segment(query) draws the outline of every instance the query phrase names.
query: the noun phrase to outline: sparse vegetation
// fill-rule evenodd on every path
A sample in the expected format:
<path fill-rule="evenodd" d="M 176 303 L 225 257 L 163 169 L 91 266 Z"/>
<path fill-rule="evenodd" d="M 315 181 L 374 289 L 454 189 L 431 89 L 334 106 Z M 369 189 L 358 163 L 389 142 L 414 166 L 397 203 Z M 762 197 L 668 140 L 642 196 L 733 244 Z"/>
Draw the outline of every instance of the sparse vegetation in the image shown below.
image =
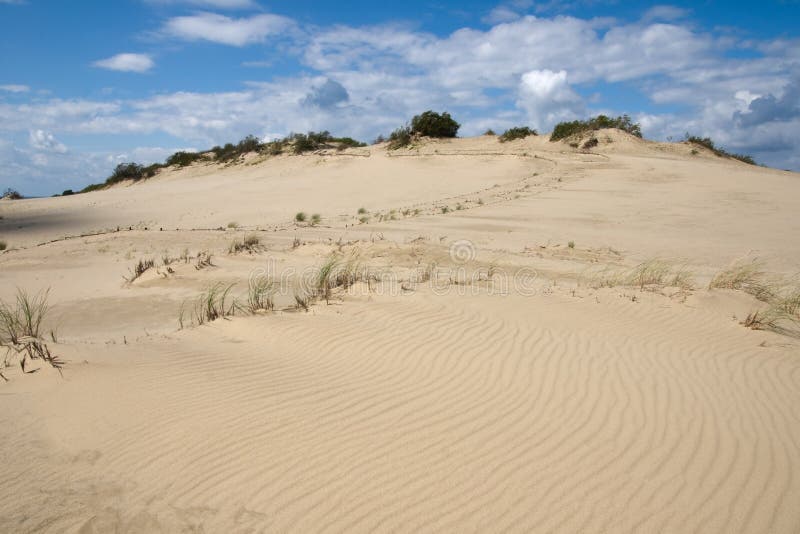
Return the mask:
<path fill-rule="evenodd" d="M 665 287 L 675 287 L 686 291 L 695 287 L 692 273 L 685 268 L 675 268 L 667 262 L 657 259 L 653 259 L 641 263 L 630 269 L 606 269 L 590 274 L 588 278 L 588 285 L 595 288 L 610 287 L 637 287 L 641 290 L 649 289 L 654 290 L 661 289 Z"/>
<path fill-rule="evenodd" d="M 365 207 L 360 207 L 362 208 L 359 208 L 357 213 L 360 215 L 363 215 L 368 213 L 368 212 Z"/>
<path fill-rule="evenodd" d="M 757 260 L 749 261 L 737 261 L 728 268 L 718 273 L 714 276 L 709 284 L 709 289 L 727 289 L 743 291 L 753 296 L 759 300 L 766 302 L 770 301 L 775 295 L 775 281 L 771 282 L 766 279 L 766 273 L 764 272 L 762 263 Z"/>
<path fill-rule="evenodd" d="M 231 284 L 225 285 L 222 281 L 211 286 L 200 295 L 196 302 L 194 310 L 194 321 L 197 325 L 201 325 L 223 318 L 235 315 L 237 304 L 235 298 L 228 299 L 230 293 L 235 284 Z"/>
<path fill-rule="evenodd" d="M 569 241 L 568 244 L 568 248 L 573 249 L 575 248 L 575 242 L 573 241 Z"/>
<path fill-rule="evenodd" d="M 172 166 L 185 167 L 190 165 L 202 158 L 201 153 L 193 152 L 180 151 L 173 154 L 166 159 L 165 164 L 167 166 Z"/>
<path fill-rule="evenodd" d="M 207 267 L 214 266 L 212 260 L 213 255 L 206 251 L 202 251 L 197 253 L 195 264 L 195 270 L 201 270 Z"/>
<path fill-rule="evenodd" d="M 306 221 L 307 220 L 307 216 L 305 212 L 298 212 L 295 216 L 295 221 L 301 223 Z"/>
<path fill-rule="evenodd" d="M 275 290 L 275 284 L 266 276 L 259 276 L 253 277 L 249 280 L 248 289 L 248 299 L 247 308 L 250 313 L 256 313 L 260 311 L 270 311 L 274 309 L 274 302 L 273 297 Z"/>
<path fill-rule="evenodd" d="M 588 150 L 595 147 L 599 145 L 599 141 L 596 137 L 592 137 L 584 143 L 582 148 Z"/>
<path fill-rule="evenodd" d="M 518 139 L 522 139 L 529 136 L 534 136 L 539 135 L 537 131 L 526 126 L 522 127 L 514 127 L 507 130 L 497 139 L 501 142 L 506 142 Z"/>
<path fill-rule="evenodd" d="M 16 190 L 11 188 L 7 188 L 4 192 L 1 198 L 11 200 L 19 200 L 25 198 Z"/>
<path fill-rule="evenodd" d="M 685 137 L 685 141 L 694 145 L 703 147 L 709 150 L 717 156 L 735 159 L 751 165 L 756 165 L 755 161 L 751 156 L 747 155 L 732 153 L 728 152 L 720 147 L 717 147 L 711 138 L 707 137 L 703 138 L 686 133 Z M 691 153 L 695 156 L 698 152 L 694 148 Z"/>
<path fill-rule="evenodd" d="M 236 222 L 230 222 L 227 224 L 227 228 L 230 229 L 237 229 L 239 228 L 239 224 Z"/>
<path fill-rule="evenodd" d="M 387 148 L 390 150 L 395 150 L 410 145 L 412 140 L 412 132 L 410 127 L 405 126 L 396 129 L 389 136 Z"/>
<path fill-rule="evenodd" d="M 614 118 L 603 115 L 598 115 L 597 117 L 586 120 L 577 120 L 569 122 L 562 122 L 556 125 L 549 140 L 556 141 L 578 135 L 582 135 L 588 132 L 603 129 L 613 128 L 621 130 L 640 138 L 642 137 L 641 128 L 638 123 L 633 123 L 631 119 L 628 115 L 624 115 Z"/>
<path fill-rule="evenodd" d="M 489 128 L 482 134 L 485 136 L 495 136 L 496 134 L 493 129 Z"/>
<path fill-rule="evenodd" d="M 261 248 L 259 235 L 251 234 L 250 235 L 246 235 L 240 240 L 235 238 L 229 247 L 229 254 L 236 254 L 242 252 L 253 253 L 258 251 Z"/>
<path fill-rule="evenodd" d="M 130 284 L 141 276 L 147 271 L 155 266 L 155 260 L 151 258 L 152 259 L 140 259 L 134 266 L 130 271 L 130 277 L 122 277 Z"/>
<path fill-rule="evenodd" d="M 310 221 L 311 226 L 315 226 L 321 223 L 321 215 L 317 213 L 313 214 L 312 215 Z"/>
<path fill-rule="evenodd" d="M 0 346 L 5 347 L 6 352 L 0 372 L 0 377 L 7 380 L 2 370 L 10 365 L 9 358 L 13 353 L 19 356 L 19 364 L 23 373 L 31 373 L 36 371 L 27 369 L 28 362 L 32 360 L 42 360 L 48 363 L 60 372 L 65 363 L 57 356 L 52 354 L 42 335 L 43 323 L 50 307 L 47 302 L 50 290 L 45 290 L 32 296 L 23 290 L 18 288 L 14 304 L 10 304 L 0 301 Z M 51 336 L 55 341 L 55 335 L 51 330 Z"/>
<path fill-rule="evenodd" d="M 7 242 L 3 241 L 0 241 L 0 251 L 3 251 L 7 249 Z"/>

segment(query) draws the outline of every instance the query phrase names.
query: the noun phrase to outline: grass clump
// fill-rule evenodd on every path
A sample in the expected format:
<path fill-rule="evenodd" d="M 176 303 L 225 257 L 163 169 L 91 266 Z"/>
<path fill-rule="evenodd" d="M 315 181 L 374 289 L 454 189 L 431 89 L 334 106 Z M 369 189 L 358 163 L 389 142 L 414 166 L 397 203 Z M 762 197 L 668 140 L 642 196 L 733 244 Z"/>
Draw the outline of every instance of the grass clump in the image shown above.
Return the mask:
<path fill-rule="evenodd" d="M 312 287 L 314 296 L 325 299 L 328 304 L 333 290 L 337 288 L 347 289 L 359 280 L 359 275 L 360 267 L 358 255 L 354 252 L 347 258 L 337 253 L 332 253 L 325 261 L 319 269 L 313 281 Z"/>
<path fill-rule="evenodd" d="M 237 304 L 234 298 L 229 299 L 229 295 L 235 284 L 226 284 L 219 282 L 208 288 L 198 297 L 193 310 L 193 324 L 202 325 L 208 322 L 212 322 L 218 319 L 235 315 Z M 184 311 L 182 307 L 180 322 L 183 326 Z"/>
<path fill-rule="evenodd" d="M 719 157 L 723 157 L 735 159 L 751 165 L 757 165 L 752 156 L 728 152 L 720 147 L 716 146 L 714 142 L 711 138 L 707 137 L 704 138 L 686 133 L 685 137 L 685 141 L 693 145 L 704 147 Z M 696 154 L 695 149 L 693 149 L 693 155 Z"/>
<path fill-rule="evenodd" d="M 315 226 L 319 224 L 320 224 L 322 219 L 320 214 L 314 213 L 316 214 L 312 214 L 310 221 L 311 226 Z"/>
<path fill-rule="evenodd" d="M 495 136 L 497 135 L 495 131 L 493 129 L 489 128 L 482 134 L 485 136 Z"/>
<path fill-rule="evenodd" d="M 274 302 L 273 298 L 275 291 L 275 284 L 267 276 L 261 275 L 250 279 L 248 285 L 248 291 L 247 310 L 252 314 L 262 311 L 270 311 L 274 310 Z"/>
<path fill-rule="evenodd" d="M 237 229 L 239 228 L 239 224 L 236 222 L 230 222 L 227 224 L 227 228 L 230 229 Z"/>
<path fill-rule="evenodd" d="M 139 260 L 130 271 L 130 277 L 122 277 L 130 284 L 141 276 L 147 271 L 155 266 L 155 260 L 151 258 L 149 259 L 139 259 Z"/>
<path fill-rule="evenodd" d="M 640 138 L 642 137 L 641 128 L 638 123 L 634 123 L 628 115 L 624 115 L 614 118 L 603 115 L 598 116 L 587 120 L 577 120 L 569 122 L 562 122 L 556 125 L 550 137 L 550 141 L 556 141 L 577 135 L 581 135 L 588 132 L 603 129 L 613 128 L 621 130 Z"/>
<path fill-rule="evenodd" d="M 592 137 L 584 143 L 582 148 L 586 150 L 588 150 L 595 147 L 599 145 L 599 141 L 596 137 Z"/>
<path fill-rule="evenodd" d="M 522 139 L 530 136 L 534 136 L 539 135 L 537 131 L 526 126 L 522 127 L 514 127 L 507 130 L 497 139 L 501 142 L 506 142 L 518 139 Z"/>
<path fill-rule="evenodd" d="M 298 212 L 295 216 L 295 221 L 301 223 L 306 221 L 307 220 L 307 216 L 305 212 Z"/>
<path fill-rule="evenodd" d="M 762 263 L 757 260 L 749 261 L 737 261 L 726 269 L 716 274 L 709 283 L 709 289 L 727 289 L 743 291 L 753 296 L 759 300 L 766 302 L 770 301 L 775 295 L 775 284 L 767 280 Z"/>
<path fill-rule="evenodd" d="M 254 234 L 244 236 L 241 240 L 235 238 L 229 247 L 229 254 L 236 254 L 242 252 L 254 253 L 260 249 L 260 238 Z"/>
<path fill-rule="evenodd" d="M 359 208 L 357 213 L 360 215 L 363 215 L 368 213 L 368 212 L 365 207 L 360 207 L 362 208 Z"/>
<path fill-rule="evenodd" d="M 3 251 L 7 249 L 8 246 L 6 241 L 0 241 L 0 251 Z"/>
<path fill-rule="evenodd" d="M 389 135 L 387 148 L 390 150 L 395 150 L 410 145 L 412 141 L 412 132 L 410 127 L 405 126 L 396 129 Z"/>
<path fill-rule="evenodd" d="M 695 287 L 692 273 L 684 268 L 675 268 L 667 262 L 657 259 L 652 259 L 641 263 L 630 269 L 606 269 L 589 276 L 589 285 L 595 288 L 610 287 L 637 287 L 641 290 L 657 290 L 668 287 L 675 287 L 684 290 L 689 290 Z"/>
<path fill-rule="evenodd" d="M 52 354 L 47 344 L 43 338 L 43 323 L 49 310 L 48 299 L 50 289 L 31 295 L 18 287 L 15 301 L 10 304 L 0 301 L 0 346 L 5 347 L 6 351 L 2 368 L 10 366 L 9 357 L 15 353 L 19 358 L 19 363 L 23 373 L 29 373 L 36 372 L 27 370 L 27 363 L 32 360 L 42 360 L 48 363 L 60 372 L 65 363 L 57 356 Z M 55 335 L 51 330 L 51 336 L 55 342 Z M 0 377 L 6 380 L 0 369 Z"/>

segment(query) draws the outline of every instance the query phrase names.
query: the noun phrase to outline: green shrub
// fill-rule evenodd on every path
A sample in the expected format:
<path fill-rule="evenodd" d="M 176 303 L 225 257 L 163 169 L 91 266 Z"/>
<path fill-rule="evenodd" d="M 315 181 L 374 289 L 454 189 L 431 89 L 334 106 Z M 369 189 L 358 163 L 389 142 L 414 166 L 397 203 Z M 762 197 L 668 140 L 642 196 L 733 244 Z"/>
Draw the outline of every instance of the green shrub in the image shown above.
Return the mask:
<path fill-rule="evenodd" d="M 62 196 L 70 196 L 74 194 L 74 191 L 71 189 L 67 189 L 62 192 Z"/>
<path fill-rule="evenodd" d="M 7 188 L 4 192 L 1 198 L 12 200 L 18 200 L 24 198 L 17 190 L 11 188 Z"/>
<path fill-rule="evenodd" d="M 202 157 L 200 153 L 194 152 L 190 152 L 180 151 L 173 154 L 166 159 L 166 166 L 172 166 L 185 167 L 190 165 Z"/>
<path fill-rule="evenodd" d="M 411 144 L 412 136 L 411 127 L 405 126 L 395 130 L 390 134 L 389 139 L 388 149 L 393 150 L 410 145 Z"/>
<path fill-rule="evenodd" d="M 411 131 L 416 134 L 423 136 L 438 138 L 455 138 L 461 125 L 453 119 L 447 112 L 441 114 L 428 110 L 419 115 L 414 116 L 411 122 Z"/>
<path fill-rule="evenodd" d="M 584 143 L 583 148 L 588 150 L 599 145 L 599 141 L 596 137 L 592 137 Z"/>
<path fill-rule="evenodd" d="M 612 128 L 619 129 L 640 138 L 642 137 L 641 128 L 639 124 L 632 122 L 631 118 L 627 115 L 623 115 L 619 117 L 613 118 L 602 115 L 598 115 L 597 117 L 586 120 L 577 120 L 569 122 L 562 122 L 556 125 L 551 135 L 550 140 L 555 141 L 597 130 Z"/>
<path fill-rule="evenodd" d="M 318 225 L 321 221 L 321 215 L 319 214 L 314 214 L 311 216 L 310 223 L 313 227 L 314 226 Z"/>
<path fill-rule="evenodd" d="M 305 222 L 307 218 L 307 216 L 305 212 L 298 212 L 295 216 L 295 221 L 298 222 Z"/>
<path fill-rule="evenodd" d="M 752 165 L 756 165 L 755 161 L 751 156 L 747 155 L 732 153 L 728 152 L 720 147 L 717 147 L 714 142 L 710 137 L 705 137 L 703 138 L 685 133 L 685 141 L 694 145 L 701 146 L 709 150 L 719 157 L 724 157 L 736 159 L 745 163 Z M 697 151 L 693 150 L 691 154 L 696 155 Z"/>
<path fill-rule="evenodd" d="M 524 127 L 517 127 L 511 128 L 505 131 L 498 139 L 501 142 L 506 142 L 511 141 L 517 139 L 521 139 L 530 136 L 534 136 L 539 135 L 537 131 L 526 126 Z"/>
<path fill-rule="evenodd" d="M 7 243 L 4 241 L 0 241 L 0 251 L 3 251 L 7 249 Z"/>
<path fill-rule="evenodd" d="M 490 128 L 486 130 L 483 135 L 486 136 L 495 136 L 496 134 L 493 129 Z"/>

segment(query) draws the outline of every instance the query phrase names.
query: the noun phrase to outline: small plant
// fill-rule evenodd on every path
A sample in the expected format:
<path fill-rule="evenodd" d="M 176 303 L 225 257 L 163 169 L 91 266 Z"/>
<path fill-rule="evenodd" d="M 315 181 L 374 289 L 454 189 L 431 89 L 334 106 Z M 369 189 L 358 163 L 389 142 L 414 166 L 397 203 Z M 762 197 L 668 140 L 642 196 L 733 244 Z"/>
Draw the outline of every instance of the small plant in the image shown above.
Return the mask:
<path fill-rule="evenodd" d="M 517 127 L 511 128 L 506 131 L 497 139 L 502 143 L 518 139 L 522 139 L 529 136 L 534 136 L 539 135 L 537 131 L 526 126 L 522 127 Z"/>
<path fill-rule="evenodd" d="M 464 209 L 464 207 L 461 203 L 457 203 L 456 206 L 456 210 L 458 210 L 459 211 Z"/>
<path fill-rule="evenodd" d="M 298 310 L 302 309 L 307 312 L 308 312 L 311 304 L 313 300 L 311 296 L 306 293 L 302 292 L 296 292 L 294 296 L 296 306 L 295 306 Z"/>
<path fill-rule="evenodd" d="M 60 373 L 64 363 L 58 356 L 52 354 L 43 338 L 42 331 L 44 321 L 49 309 L 47 301 L 49 294 L 48 289 L 34 295 L 30 295 L 22 289 L 18 289 L 14 304 L 10 304 L 0 301 L 0 345 L 7 349 L 0 372 L 0 377 L 7 381 L 1 370 L 9 365 L 8 357 L 13 353 L 20 355 L 19 363 L 23 373 L 31 373 L 36 371 L 27 371 L 27 361 L 40 359 L 48 363 Z M 55 340 L 55 335 L 51 329 L 51 337 Z"/>
<path fill-rule="evenodd" d="M 311 226 L 315 226 L 321 223 L 321 216 L 322 215 L 314 213 L 316 214 L 312 214 L 310 221 Z"/>
<path fill-rule="evenodd" d="M 482 206 L 483 204 L 484 206 L 484 200 L 481 198 L 480 197 L 477 201 L 477 204 Z"/>
<path fill-rule="evenodd" d="M 733 264 L 728 268 L 718 273 L 714 276 L 709 284 L 709 289 L 723 289 L 740 290 L 752 295 L 758 299 L 766 302 L 775 296 L 775 291 L 770 283 L 765 279 L 766 275 L 763 270 L 761 262 L 753 260 L 748 262 L 744 261 L 740 261 Z"/>
<path fill-rule="evenodd" d="M 395 150 L 410 145 L 412 140 L 412 132 L 409 126 L 401 127 L 393 131 L 389 136 L 387 148 L 390 150 Z"/>
<path fill-rule="evenodd" d="M 252 254 L 260 249 L 260 239 L 256 234 L 251 234 L 243 237 L 241 241 L 237 239 L 234 240 L 229 247 L 229 254 L 234 254 L 245 251 Z"/>
<path fill-rule="evenodd" d="M 360 215 L 363 215 L 368 213 L 368 212 L 365 207 L 360 207 L 362 208 L 359 208 L 357 213 Z"/>
<path fill-rule="evenodd" d="M 450 212 L 450 208 L 447 206 L 443 206 L 440 208 L 442 214 L 446 214 Z"/>
<path fill-rule="evenodd" d="M 596 137 L 592 137 L 583 144 L 583 149 L 587 150 L 595 147 L 599 145 L 599 141 Z"/>
<path fill-rule="evenodd" d="M 262 311 L 270 311 L 274 309 L 274 304 L 273 297 L 275 290 L 275 285 L 267 276 L 257 276 L 249 279 L 248 292 L 248 298 L 247 309 L 252 314 Z"/>
<path fill-rule="evenodd" d="M 362 224 L 366 224 L 370 219 L 370 217 L 366 216 L 364 216 L 359 218 L 359 222 Z"/>
<path fill-rule="evenodd" d="M 483 135 L 486 136 L 495 136 L 496 134 L 493 129 L 490 128 L 486 130 Z"/>
<path fill-rule="evenodd" d="M 237 229 L 239 228 L 239 224 L 236 222 L 230 222 L 227 224 L 227 228 L 230 229 Z"/>
<path fill-rule="evenodd" d="M 302 244 L 301 239 L 300 241 L 299 237 L 295 236 L 293 240 L 292 246 L 292 250 L 299 248 Z"/>
<path fill-rule="evenodd" d="M 295 221 L 301 223 L 306 221 L 307 217 L 306 213 L 302 212 L 298 212 L 295 216 Z"/>
<path fill-rule="evenodd" d="M 573 241 L 569 241 L 568 244 L 568 248 L 573 249 L 575 248 L 575 242 Z"/>
<path fill-rule="evenodd" d="M 188 248 L 185 248 L 182 252 L 180 258 L 184 263 L 188 264 L 189 262 L 190 257 L 190 253 Z"/>
<path fill-rule="evenodd" d="M 7 243 L 4 241 L 0 241 L 0 251 L 3 251 L 7 249 Z"/>
<path fill-rule="evenodd" d="M 195 267 L 196 270 L 201 270 L 207 267 L 213 266 L 212 259 L 213 256 L 207 251 L 202 251 L 197 254 L 196 258 Z"/>
<path fill-rule="evenodd" d="M 235 299 L 228 300 L 229 294 L 235 284 L 231 284 L 225 285 L 222 281 L 211 286 L 199 296 L 196 302 L 194 312 L 194 319 L 197 325 L 201 325 L 222 318 L 235 315 L 237 304 Z"/>
<path fill-rule="evenodd" d="M 123 277 L 129 283 L 131 283 L 137 279 L 147 271 L 155 266 L 155 261 L 152 259 L 140 259 L 134 266 L 130 273 L 130 277 L 127 278 Z"/>

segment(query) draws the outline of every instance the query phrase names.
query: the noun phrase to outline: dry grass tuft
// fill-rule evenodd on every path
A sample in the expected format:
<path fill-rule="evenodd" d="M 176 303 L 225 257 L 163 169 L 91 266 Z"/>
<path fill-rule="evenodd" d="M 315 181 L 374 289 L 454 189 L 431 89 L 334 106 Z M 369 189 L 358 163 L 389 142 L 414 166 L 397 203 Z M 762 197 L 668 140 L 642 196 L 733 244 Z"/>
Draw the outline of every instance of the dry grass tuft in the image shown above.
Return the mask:
<path fill-rule="evenodd" d="M 130 270 L 130 277 L 122 277 L 129 283 L 131 283 L 137 279 L 147 271 L 155 266 L 155 260 L 151 259 L 140 259 L 137 264 L 134 265 L 133 269 Z"/>
<path fill-rule="evenodd" d="M 709 285 L 709 289 L 723 289 L 740 290 L 752 295 L 761 301 L 768 302 L 774 298 L 777 282 L 770 282 L 764 272 L 762 263 L 757 260 L 739 261 L 714 276 Z"/>
<path fill-rule="evenodd" d="M 214 266 L 212 259 L 213 255 L 206 251 L 202 251 L 197 253 L 195 265 L 196 270 L 201 270 L 205 268 Z"/>
<path fill-rule="evenodd" d="M 676 268 L 667 262 L 657 259 L 652 259 L 641 263 L 629 270 L 621 269 L 611 269 L 607 268 L 589 275 L 587 285 L 594 288 L 613 287 L 637 287 L 641 290 L 658 290 L 668 287 L 675 287 L 685 290 L 692 290 L 695 286 L 692 273 L 684 267 Z"/>
<path fill-rule="evenodd" d="M 241 252 L 246 252 L 251 254 L 260 250 L 261 249 L 260 238 L 254 234 L 244 236 L 241 240 L 236 239 L 232 242 L 229 248 L 229 254 L 235 254 Z"/>
<path fill-rule="evenodd" d="M 273 297 L 276 289 L 274 282 L 266 276 L 261 275 L 251 278 L 248 285 L 248 292 L 247 311 L 252 314 L 262 311 L 270 311 L 274 310 L 274 302 Z"/>
<path fill-rule="evenodd" d="M 198 298 L 195 303 L 190 320 L 190 325 L 202 325 L 208 322 L 212 322 L 218 319 L 235 315 L 238 305 L 235 298 L 229 298 L 230 293 L 235 284 L 226 284 L 219 282 L 206 289 Z M 185 324 L 185 317 L 186 309 L 185 304 L 181 306 L 179 321 L 182 329 Z"/>
<path fill-rule="evenodd" d="M 6 347 L 6 352 L 3 362 L 3 368 L 9 367 L 9 357 L 13 354 L 20 356 L 19 363 L 23 373 L 31 373 L 36 371 L 27 369 L 27 362 L 33 360 L 44 360 L 60 372 L 65 363 L 57 356 L 52 354 L 42 336 L 42 325 L 49 309 L 47 301 L 49 294 L 49 289 L 31 296 L 22 289 L 18 289 L 15 302 L 10 304 L 0 301 L 0 346 Z M 51 330 L 51 336 L 55 341 L 55 335 Z M 1 371 L 0 376 L 7 380 Z"/>

